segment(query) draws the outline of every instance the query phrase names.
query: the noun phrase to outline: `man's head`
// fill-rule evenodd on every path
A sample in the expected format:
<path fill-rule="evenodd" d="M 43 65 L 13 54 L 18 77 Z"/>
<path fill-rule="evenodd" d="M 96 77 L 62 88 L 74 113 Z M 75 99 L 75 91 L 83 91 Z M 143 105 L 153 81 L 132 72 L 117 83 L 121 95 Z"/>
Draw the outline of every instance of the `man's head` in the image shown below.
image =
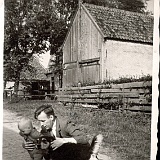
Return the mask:
<path fill-rule="evenodd" d="M 31 120 L 28 118 L 24 118 L 26 117 L 22 118 L 18 124 L 18 128 L 22 134 L 26 135 L 30 134 L 33 128 L 33 126 Z"/>
<path fill-rule="evenodd" d="M 41 125 L 42 126 L 46 128 L 48 130 L 52 128 L 54 121 L 56 117 L 55 116 L 54 111 L 52 107 L 52 105 L 44 105 L 40 106 L 40 107 L 36 109 L 34 117 L 39 121 L 40 121 Z"/>

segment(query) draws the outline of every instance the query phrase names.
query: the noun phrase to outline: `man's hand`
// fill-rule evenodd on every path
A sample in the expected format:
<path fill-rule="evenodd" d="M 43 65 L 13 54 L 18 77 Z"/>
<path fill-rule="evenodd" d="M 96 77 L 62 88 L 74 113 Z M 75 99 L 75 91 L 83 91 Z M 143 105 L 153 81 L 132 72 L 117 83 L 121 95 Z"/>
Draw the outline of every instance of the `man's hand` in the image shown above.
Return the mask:
<path fill-rule="evenodd" d="M 32 142 L 31 141 L 29 142 L 24 141 L 22 144 L 23 148 L 24 148 L 29 151 L 31 151 L 35 148 L 35 144 Z"/>
<path fill-rule="evenodd" d="M 55 139 L 52 143 L 51 141 L 51 146 L 53 149 L 54 150 L 63 145 L 65 142 L 63 138 L 56 138 L 56 141 Z"/>

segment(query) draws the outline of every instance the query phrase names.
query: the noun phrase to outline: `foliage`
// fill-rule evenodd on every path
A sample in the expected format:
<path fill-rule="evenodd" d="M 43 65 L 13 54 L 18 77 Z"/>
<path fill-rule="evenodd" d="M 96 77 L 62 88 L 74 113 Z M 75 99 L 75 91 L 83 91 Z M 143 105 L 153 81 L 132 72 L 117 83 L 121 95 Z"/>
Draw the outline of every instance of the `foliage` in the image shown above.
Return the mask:
<path fill-rule="evenodd" d="M 109 83 L 116 84 L 125 83 L 134 82 L 138 82 L 145 81 L 143 82 L 147 81 L 151 81 L 152 80 L 152 76 L 148 74 L 149 75 L 143 75 L 139 77 L 134 76 L 128 77 L 124 77 L 126 76 L 119 77 L 119 79 L 113 79 L 104 81 L 103 84 L 111 84 Z"/>
<path fill-rule="evenodd" d="M 51 60 L 52 65 L 50 65 L 50 70 L 55 74 L 59 74 L 61 77 L 63 72 L 62 66 L 63 58 L 63 54 L 61 49 L 61 45 L 62 45 L 66 36 L 66 35 L 71 23 L 71 19 L 72 19 L 78 6 L 78 0 L 69 0 L 71 1 L 65 0 L 58 0 L 60 1 L 55 1 L 55 3 L 56 13 L 57 13 L 59 18 L 57 22 L 54 25 L 55 30 L 51 37 L 50 38 L 51 49 L 50 54 L 52 55 L 54 54 L 56 58 L 55 60 Z"/>
<path fill-rule="evenodd" d="M 29 61 L 33 54 L 39 54 L 43 53 L 49 49 L 48 40 L 52 26 L 51 24 L 56 20 L 56 15 L 54 12 L 54 6 L 52 5 L 52 1 L 48 0 L 37 1 L 35 0 L 5 0 L 5 19 L 4 42 L 4 80 L 8 80 L 19 81 L 20 77 L 20 72 L 25 68 L 32 71 L 33 67 L 29 66 Z"/>
<path fill-rule="evenodd" d="M 136 82 L 141 82 L 145 81 L 144 82 L 148 81 L 152 81 L 152 76 L 148 74 L 149 75 L 143 75 L 138 77 L 136 76 L 129 76 L 131 77 L 124 76 L 120 77 L 117 79 L 113 79 L 105 80 L 102 82 L 100 81 L 96 83 L 95 82 L 91 82 L 81 83 L 80 81 L 81 86 L 85 86 L 100 85 L 105 85 L 105 88 L 111 88 L 111 84 L 119 84 L 123 83 Z M 79 84 L 76 84 L 72 85 L 72 87 L 77 87 L 78 85 Z"/>
<path fill-rule="evenodd" d="M 73 16 L 78 6 L 78 4 L 79 0 L 69 0 L 71 1 L 65 0 L 57 0 L 59 1 L 55 1 L 55 5 L 56 9 L 59 14 L 60 18 L 64 19 L 64 21 L 68 24 L 70 23 L 71 19 Z"/>
<path fill-rule="evenodd" d="M 128 11 L 138 12 L 141 13 L 145 13 L 146 11 L 146 4 L 148 0 L 142 1 L 144 0 L 97 0 L 99 1 L 95 0 L 83 0 L 83 2 L 84 2 L 97 5 L 103 6 L 111 8 L 116 8 Z"/>
<path fill-rule="evenodd" d="M 68 24 L 70 23 L 70 19 L 73 14 L 73 8 L 76 8 L 77 1 L 60 1 L 56 2 L 53 0 L 43 0 L 39 1 L 33 0 L 15 0 L 17 1 L 9 0 L 5 0 L 5 27 L 4 50 L 4 80 L 18 80 L 20 76 L 20 72 L 26 67 L 27 68 L 29 61 L 33 54 L 39 54 L 43 53 L 48 50 L 50 50 L 50 53 L 59 56 L 58 48 L 62 45 L 68 29 Z M 56 65 L 56 68 L 59 68 L 59 65 Z"/>

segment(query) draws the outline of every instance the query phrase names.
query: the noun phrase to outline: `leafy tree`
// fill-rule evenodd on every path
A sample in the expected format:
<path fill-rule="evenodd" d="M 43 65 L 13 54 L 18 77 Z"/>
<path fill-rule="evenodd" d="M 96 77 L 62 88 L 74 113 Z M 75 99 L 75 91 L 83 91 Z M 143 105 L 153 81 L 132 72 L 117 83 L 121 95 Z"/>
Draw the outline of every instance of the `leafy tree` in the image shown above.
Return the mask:
<path fill-rule="evenodd" d="M 51 0 L 43 0 L 39 1 L 33 0 L 5 0 L 5 19 L 4 42 L 4 80 L 6 81 L 11 80 L 15 81 L 15 90 L 17 90 L 19 83 L 20 75 L 21 71 L 25 69 L 32 70 L 32 67 L 28 65 L 29 61 L 33 54 L 40 54 L 48 50 L 49 50 L 48 39 L 49 41 L 50 34 L 52 30 L 52 24 L 57 20 L 56 15 L 54 11 L 55 9 L 53 4 Z"/>
<path fill-rule="evenodd" d="M 145 13 L 146 11 L 146 9 L 147 1 L 150 1 L 148 0 L 83 0 L 83 2 L 97 5 L 110 7 L 111 8 L 116 8 L 125 10 L 130 11 L 142 13 Z"/>
<path fill-rule="evenodd" d="M 62 68 L 63 54 L 61 49 L 60 49 L 62 44 L 63 44 L 65 38 L 69 27 L 70 25 L 71 20 L 73 17 L 75 13 L 77 8 L 78 8 L 78 1 L 80 0 L 69 0 L 71 1 L 65 0 L 59 0 L 54 2 L 55 6 L 57 15 L 58 15 L 58 19 L 56 23 L 54 23 L 54 33 L 53 31 L 51 35 L 49 41 L 51 45 L 50 55 L 54 54 L 56 58 L 54 60 L 50 60 L 52 61 L 52 65 L 50 65 L 50 71 L 51 69 L 53 73 L 59 75 L 57 76 L 62 77 L 63 71 L 62 73 Z"/>

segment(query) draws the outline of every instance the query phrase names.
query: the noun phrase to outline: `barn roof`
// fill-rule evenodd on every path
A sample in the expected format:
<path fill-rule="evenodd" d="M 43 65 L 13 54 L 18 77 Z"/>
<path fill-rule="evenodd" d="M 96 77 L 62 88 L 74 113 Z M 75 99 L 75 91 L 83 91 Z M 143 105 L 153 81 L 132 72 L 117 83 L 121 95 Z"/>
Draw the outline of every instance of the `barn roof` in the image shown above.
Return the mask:
<path fill-rule="evenodd" d="M 45 66 L 42 66 L 40 62 L 38 57 L 34 56 L 33 56 L 30 61 L 30 65 L 36 69 L 32 72 L 31 72 L 27 70 L 22 71 L 20 77 L 21 80 L 28 80 L 35 81 L 33 80 L 40 81 L 45 81 L 47 80 L 47 76 L 45 75 L 47 71 L 44 67 Z"/>
<path fill-rule="evenodd" d="M 117 39 L 134 41 L 141 42 L 149 43 L 153 43 L 153 17 L 147 15 L 134 12 L 126 11 L 118 9 L 105 7 L 101 6 L 94 5 L 84 3 L 86 4 L 83 4 L 98 25 L 101 30 L 106 38 L 110 38 Z"/>

